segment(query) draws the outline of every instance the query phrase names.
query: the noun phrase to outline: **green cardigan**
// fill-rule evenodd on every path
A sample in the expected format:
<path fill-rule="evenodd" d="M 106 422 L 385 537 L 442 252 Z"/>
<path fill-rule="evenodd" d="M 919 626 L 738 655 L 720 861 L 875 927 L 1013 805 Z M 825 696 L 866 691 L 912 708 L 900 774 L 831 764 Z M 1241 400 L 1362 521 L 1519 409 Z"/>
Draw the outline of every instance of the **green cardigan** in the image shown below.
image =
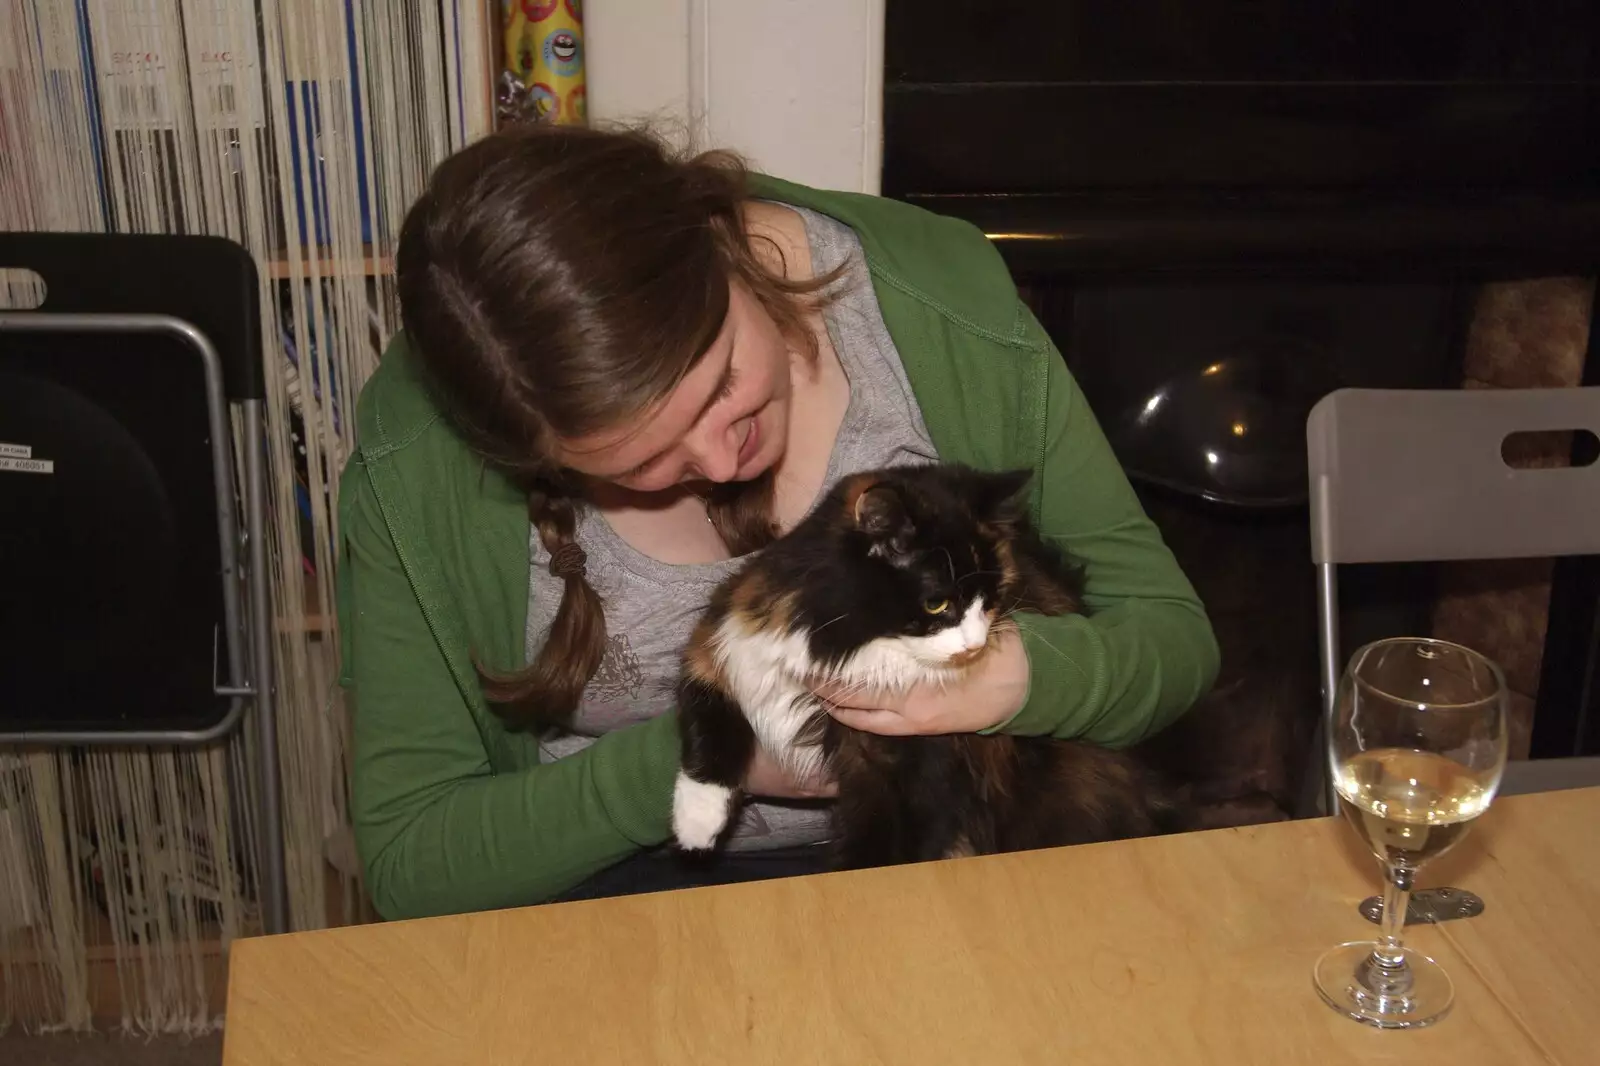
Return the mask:
<path fill-rule="evenodd" d="M 354 693 L 353 822 L 374 905 L 388 919 L 538 903 L 641 848 L 666 841 L 678 752 L 675 713 L 610 734 L 574 756 L 541 766 L 535 739 L 504 730 L 481 696 L 473 659 L 504 671 L 523 664 L 529 580 L 529 526 L 522 496 L 472 455 L 434 407 L 402 338 L 394 340 L 360 396 L 356 453 L 342 475 L 339 503 L 342 550 L 338 597 L 345 683 Z M 1135 496 L 1062 359 L 1021 300 L 997 251 L 976 228 L 893 200 L 819 191 L 758 177 L 758 196 L 812 208 L 850 225 L 864 247 L 878 301 L 939 454 L 984 468 L 1032 468 L 1034 514 L 1039 526 L 1085 565 L 1089 616 L 1023 620 L 1033 680 L 1027 705 L 1002 731 L 1130 745 L 1172 721 L 1207 691 L 1218 669 L 1218 650 L 1204 608 Z"/>

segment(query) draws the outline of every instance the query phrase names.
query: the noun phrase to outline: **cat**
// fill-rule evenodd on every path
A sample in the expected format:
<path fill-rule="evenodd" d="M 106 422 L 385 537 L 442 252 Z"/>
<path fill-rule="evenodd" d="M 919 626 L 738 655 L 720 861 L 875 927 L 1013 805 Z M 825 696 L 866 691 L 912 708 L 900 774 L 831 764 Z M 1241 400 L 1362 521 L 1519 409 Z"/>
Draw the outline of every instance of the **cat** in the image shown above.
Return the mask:
<path fill-rule="evenodd" d="M 889 737 L 849 729 L 828 715 L 807 684 L 818 680 L 889 689 L 956 680 L 988 650 L 1016 610 L 1056 615 L 1081 611 L 1081 571 L 1033 529 L 1021 497 L 1031 478 L 1028 471 L 983 472 L 957 463 L 936 463 L 864 472 L 842 479 L 788 535 L 771 544 L 719 585 L 686 648 L 677 691 L 682 761 L 673 796 L 673 835 L 680 851 L 699 854 L 716 848 L 742 799 L 739 787 L 758 743 L 798 778 L 826 771 L 838 782 L 834 818 L 837 866 L 848 868 L 1074 844 L 1273 819 L 1260 801 L 1235 802 L 1235 789 L 1180 784 L 1137 756 L 1078 741 L 983 734 Z"/>

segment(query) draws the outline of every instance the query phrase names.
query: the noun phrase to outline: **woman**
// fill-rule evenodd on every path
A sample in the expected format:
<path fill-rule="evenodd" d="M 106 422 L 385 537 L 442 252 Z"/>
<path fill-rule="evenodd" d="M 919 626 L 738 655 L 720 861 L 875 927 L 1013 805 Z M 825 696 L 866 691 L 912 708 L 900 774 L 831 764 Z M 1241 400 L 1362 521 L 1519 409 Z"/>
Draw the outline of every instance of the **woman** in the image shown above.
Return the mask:
<path fill-rule="evenodd" d="M 1060 356 L 1022 303 L 998 254 L 974 228 L 891 200 L 816 191 L 749 174 L 723 154 L 677 160 L 641 134 L 539 126 L 493 134 L 441 164 L 404 223 L 396 259 L 404 329 L 361 394 L 357 453 L 342 477 L 344 679 L 355 695 L 354 821 L 374 903 L 385 917 L 406 917 L 819 869 L 829 783 L 790 780 L 763 756 L 748 771 L 752 803 L 721 860 L 695 871 L 665 852 L 678 739 L 669 697 L 679 651 L 710 590 L 743 554 L 793 525 L 832 481 L 858 468 L 942 458 L 989 468 L 1032 467 L 1035 520 L 1085 565 L 1089 617 L 1028 617 L 959 689 L 853 695 L 836 713 L 849 726 L 892 734 L 995 730 L 1129 745 L 1173 720 L 1205 692 L 1217 672 L 1217 648 L 1201 603 L 1140 507 Z"/>

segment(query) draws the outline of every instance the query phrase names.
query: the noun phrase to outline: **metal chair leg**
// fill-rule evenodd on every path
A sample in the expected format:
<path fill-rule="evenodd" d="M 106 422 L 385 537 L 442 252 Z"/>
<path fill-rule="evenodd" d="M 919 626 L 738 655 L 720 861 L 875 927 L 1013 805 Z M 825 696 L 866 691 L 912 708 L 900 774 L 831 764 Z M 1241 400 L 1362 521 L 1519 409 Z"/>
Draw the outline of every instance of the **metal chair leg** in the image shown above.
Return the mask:
<path fill-rule="evenodd" d="M 1326 749 L 1342 667 L 1339 648 L 1339 617 L 1336 567 L 1328 562 L 1317 566 L 1319 649 L 1320 656 L 1321 712 L 1308 757 L 1300 807 L 1302 817 L 1334 814 L 1338 809 L 1338 795 L 1328 768 Z"/>

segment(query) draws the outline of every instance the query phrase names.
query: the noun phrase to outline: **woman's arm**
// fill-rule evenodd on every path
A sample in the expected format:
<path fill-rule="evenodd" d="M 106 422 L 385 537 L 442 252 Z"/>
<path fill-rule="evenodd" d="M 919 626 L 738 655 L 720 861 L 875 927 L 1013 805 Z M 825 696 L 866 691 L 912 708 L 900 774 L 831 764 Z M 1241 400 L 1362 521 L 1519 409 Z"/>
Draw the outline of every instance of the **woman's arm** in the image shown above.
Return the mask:
<path fill-rule="evenodd" d="M 1219 670 L 1219 653 L 1211 624 L 1195 591 L 1140 504 L 1075 380 L 1052 344 L 1047 375 L 1046 434 L 1043 459 L 1035 477 L 1035 520 L 1041 535 L 1059 545 L 1084 568 L 1086 615 L 1052 617 L 1017 615 L 1030 667 L 1030 693 L 1022 709 L 998 727 L 1002 732 L 1088 739 L 1114 748 L 1133 744 L 1175 720 L 1209 690 Z M 1045 330 L 1029 315 L 1029 327 L 1048 345 Z"/>
<path fill-rule="evenodd" d="M 675 713 L 607 735 L 585 750 L 551 764 L 509 773 L 493 771 L 473 714 L 448 669 L 398 557 L 363 471 L 353 465 L 343 484 L 349 603 L 354 701 L 353 823 L 370 893 L 378 912 L 391 919 L 531 904 L 550 897 L 642 847 L 660 843 L 669 837 L 672 786 L 679 762 Z"/>

